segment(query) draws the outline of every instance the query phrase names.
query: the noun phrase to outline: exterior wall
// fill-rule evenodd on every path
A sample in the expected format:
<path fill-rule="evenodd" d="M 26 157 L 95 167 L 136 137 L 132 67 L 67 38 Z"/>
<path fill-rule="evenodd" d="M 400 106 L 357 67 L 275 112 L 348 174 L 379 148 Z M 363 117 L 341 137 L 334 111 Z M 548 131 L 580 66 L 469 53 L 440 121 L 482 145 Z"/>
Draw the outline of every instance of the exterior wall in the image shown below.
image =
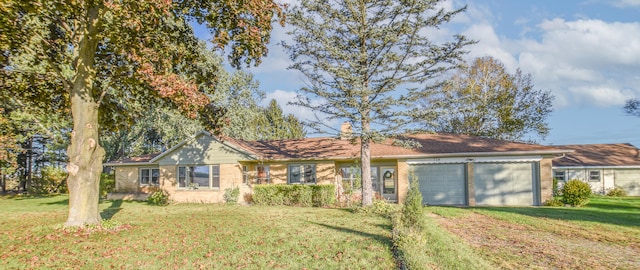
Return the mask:
<path fill-rule="evenodd" d="M 291 164 L 316 164 L 316 184 L 322 185 L 323 184 L 336 184 L 336 177 L 337 171 L 336 166 L 334 161 L 301 161 L 299 162 L 294 161 L 290 162 L 274 162 L 264 163 L 264 165 L 269 165 L 270 171 L 270 178 L 272 184 L 288 184 L 288 166 Z"/>
<path fill-rule="evenodd" d="M 170 199 L 176 202 L 199 203 L 224 203 L 224 197 L 225 189 L 239 187 L 240 189 L 239 203 L 245 203 L 245 194 L 250 193 L 250 188 L 242 183 L 243 181 L 243 176 L 242 165 L 238 163 L 236 164 L 220 164 L 220 188 L 203 188 L 195 190 L 180 188 L 178 188 L 177 181 L 177 166 L 168 165 L 160 166 L 162 188 L 169 193 Z"/>
<path fill-rule="evenodd" d="M 560 190 L 566 181 L 577 179 L 584 182 L 588 183 L 592 190 L 593 194 L 605 194 L 606 192 L 614 187 L 615 175 L 616 169 L 592 168 L 557 168 L 552 171 L 565 171 L 565 181 L 558 181 L 558 187 Z M 590 171 L 596 171 L 600 172 L 600 181 L 590 181 L 589 177 Z"/>
<path fill-rule="evenodd" d="M 539 163 L 540 169 L 539 167 L 540 187 L 540 199 L 539 204 L 543 203 L 546 201 L 553 199 L 553 176 L 552 163 L 552 159 L 548 158 L 543 158 Z"/>
<path fill-rule="evenodd" d="M 138 179 L 138 175 L 139 167 L 135 166 L 123 166 L 121 167 L 116 167 L 115 172 L 115 191 L 121 193 L 138 192 L 139 190 Z"/>
<path fill-rule="evenodd" d="M 398 199 L 398 203 L 404 203 L 407 195 L 410 183 L 409 166 L 406 162 L 406 159 L 398 160 L 396 165 L 397 171 L 396 176 L 397 174 L 397 187 L 396 187 Z"/>

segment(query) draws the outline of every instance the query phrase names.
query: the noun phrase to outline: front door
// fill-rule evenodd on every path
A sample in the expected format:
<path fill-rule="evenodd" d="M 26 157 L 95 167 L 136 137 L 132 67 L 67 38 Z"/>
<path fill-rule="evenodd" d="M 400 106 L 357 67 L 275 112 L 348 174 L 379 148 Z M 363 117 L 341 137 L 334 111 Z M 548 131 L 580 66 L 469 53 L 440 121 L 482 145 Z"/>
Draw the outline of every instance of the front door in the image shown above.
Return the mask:
<path fill-rule="evenodd" d="M 393 201 L 397 201 L 397 195 L 396 180 L 397 180 L 395 167 L 380 167 L 380 173 L 379 178 L 381 179 L 382 193 L 383 197 L 388 200 Z"/>

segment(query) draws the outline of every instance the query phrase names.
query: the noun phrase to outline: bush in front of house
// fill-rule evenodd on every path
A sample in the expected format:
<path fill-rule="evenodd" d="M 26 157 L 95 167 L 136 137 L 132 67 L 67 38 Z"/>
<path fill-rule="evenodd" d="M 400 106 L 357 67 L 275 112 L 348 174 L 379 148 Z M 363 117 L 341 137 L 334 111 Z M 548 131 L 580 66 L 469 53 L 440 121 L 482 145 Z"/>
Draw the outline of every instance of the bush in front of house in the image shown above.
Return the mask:
<path fill-rule="evenodd" d="M 564 203 L 558 198 L 554 198 L 549 200 L 548 200 L 543 203 L 544 206 L 555 207 L 559 207 L 564 206 Z"/>
<path fill-rule="evenodd" d="M 225 192 L 223 196 L 226 204 L 236 204 L 238 201 L 240 193 L 240 191 L 238 187 L 234 187 L 236 188 L 229 188 L 225 189 Z"/>
<path fill-rule="evenodd" d="M 312 200 L 313 206 L 320 207 L 326 207 L 334 204 L 336 199 L 335 192 L 335 185 L 312 185 Z"/>
<path fill-rule="evenodd" d="M 419 189 L 419 184 L 417 178 L 412 177 L 409 190 L 405 201 L 402 208 L 402 214 L 401 218 L 403 223 L 407 226 L 419 229 L 421 229 L 424 227 L 422 223 L 423 221 L 423 215 L 422 195 Z"/>
<path fill-rule="evenodd" d="M 622 187 L 616 186 L 615 187 L 607 192 L 606 196 L 619 197 L 623 197 L 627 196 L 627 192 Z"/>
<path fill-rule="evenodd" d="M 165 191 L 161 189 L 159 189 L 152 193 L 151 194 L 147 199 L 148 203 L 153 205 L 164 206 L 169 204 L 169 194 Z"/>
<path fill-rule="evenodd" d="M 115 176 L 111 174 L 106 174 L 102 173 L 100 177 L 99 190 L 100 197 L 105 198 L 106 198 L 107 194 L 111 192 L 115 189 Z"/>
<path fill-rule="evenodd" d="M 283 184 L 273 185 L 266 184 L 264 185 L 254 185 L 252 199 L 253 203 L 257 205 L 270 206 L 282 205 L 293 206 L 301 206 L 305 207 L 316 206 L 327 206 L 333 204 L 335 200 L 334 196 L 335 190 L 335 185 L 287 185 Z"/>
<path fill-rule="evenodd" d="M 562 197 L 561 201 L 565 204 L 573 206 L 583 206 L 588 203 L 592 193 L 591 187 L 588 183 L 575 179 L 569 181 L 563 185 L 562 192 Z"/>

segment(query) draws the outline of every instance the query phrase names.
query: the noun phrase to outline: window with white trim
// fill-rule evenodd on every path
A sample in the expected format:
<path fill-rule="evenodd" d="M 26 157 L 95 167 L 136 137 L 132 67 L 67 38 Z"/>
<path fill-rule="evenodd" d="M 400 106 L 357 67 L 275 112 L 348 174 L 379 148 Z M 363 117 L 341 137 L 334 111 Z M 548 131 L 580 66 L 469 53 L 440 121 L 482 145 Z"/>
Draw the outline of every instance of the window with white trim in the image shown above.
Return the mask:
<path fill-rule="evenodd" d="M 249 183 L 249 175 L 248 166 L 246 165 L 242 165 L 243 180 L 243 184 L 246 185 L 250 184 Z"/>
<path fill-rule="evenodd" d="M 316 184 L 316 168 L 315 164 L 289 164 L 289 172 L 288 176 L 289 184 L 309 184 L 307 183 Z"/>
<path fill-rule="evenodd" d="M 557 170 L 555 171 L 554 172 L 554 176 L 552 177 L 558 181 L 566 181 L 566 172 L 563 170 Z"/>
<path fill-rule="evenodd" d="M 589 182 L 600 182 L 601 177 L 600 176 L 600 171 L 596 170 L 592 171 L 589 171 Z"/>
<path fill-rule="evenodd" d="M 257 171 L 257 183 L 260 184 L 269 184 L 270 182 L 270 170 L 269 165 L 257 165 L 256 169 Z"/>
<path fill-rule="evenodd" d="M 340 174 L 342 178 L 342 185 L 345 192 L 348 193 L 354 190 L 359 190 L 362 186 L 361 168 L 352 166 L 350 167 L 344 167 L 340 168 Z"/>
<path fill-rule="evenodd" d="M 159 175 L 160 177 L 159 169 L 155 168 L 141 168 L 139 171 L 139 181 L 140 185 L 159 185 Z"/>
<path fill-rule="evenodd" d="M 178 187 L 181 188 L 195 189 L 206 188 L 220 188 L 220 165 L 203 165 L 201 166 L 178 166 Z"/>

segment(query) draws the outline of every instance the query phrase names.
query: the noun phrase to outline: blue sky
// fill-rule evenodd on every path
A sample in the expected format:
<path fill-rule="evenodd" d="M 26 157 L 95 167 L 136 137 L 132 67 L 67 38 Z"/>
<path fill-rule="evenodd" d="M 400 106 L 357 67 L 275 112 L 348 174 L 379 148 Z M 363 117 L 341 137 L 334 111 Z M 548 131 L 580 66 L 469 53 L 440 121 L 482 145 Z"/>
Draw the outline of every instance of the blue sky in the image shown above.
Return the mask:
<path fill-rule="evenodd" d="M 541 144 L 556 144 L 619 143 L 628 142 L 640 147 L 640 118 L 625 115 L 622 109 L 625 99 L 640 98 L 640 0 L 499 0 L 469 1 L 449 0 L 442 3 L 444 8 L 453 8 L 467 5 L 467 11 L 442 27 L 434 36 L 434 40 L 460 33 L 479 42 L 469 48 L 468 60 L 478 57 L 491 56 L 501 61 L 512 72 L 519 68 L 525 73 L 531 74 L 535 88 L 551 91 L 555 97 L 554 111 L 548 119 L 551 132 Z M 261 84 L 261 89 L 267 93 L 267 101 L 274 97 L 287 113 L 292 113 L 303 119 L 312 116 L 311 111 L 287 105 L 287 102 L 293 99 L 304 80 L 297 72 L 286 69 L 290 64 L 287 56 L 277 44 L 282 40 L 289 40 L 286 34 L 287 28 L 276 26 L 272 36 L 269 54 L 259 67 L 249 69 Z M 292 1 L 285 1 L 293 5 L 296 1 Z"/>

